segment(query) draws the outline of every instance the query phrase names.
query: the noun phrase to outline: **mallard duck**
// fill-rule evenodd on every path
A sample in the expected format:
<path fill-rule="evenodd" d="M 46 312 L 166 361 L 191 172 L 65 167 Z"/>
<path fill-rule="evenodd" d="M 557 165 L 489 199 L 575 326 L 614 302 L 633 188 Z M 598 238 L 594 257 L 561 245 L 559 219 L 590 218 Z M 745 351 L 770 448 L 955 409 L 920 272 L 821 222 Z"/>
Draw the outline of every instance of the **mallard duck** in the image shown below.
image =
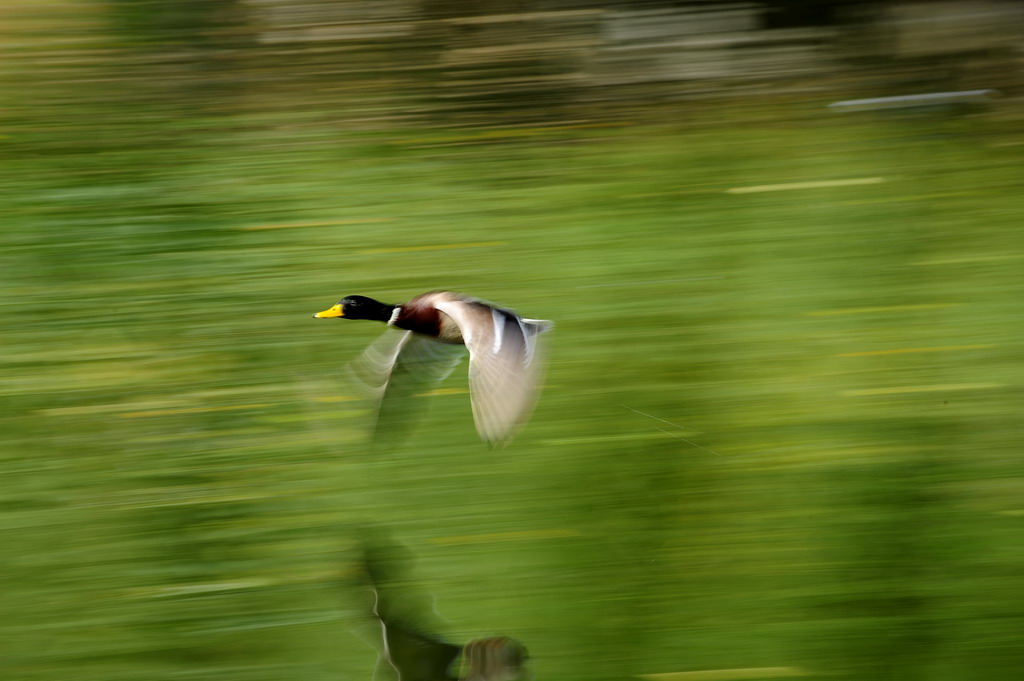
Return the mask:
<path fill-rule="evenodd" d="M 362 361 L 352 369 L 358 378 L 382 402 L 377 431 L 381 432 L 380 421 L 400 395 L 416 394 L 450 374 L 467 348 L 470 356 L 469 379 L 472 407 L 477 431 L 483 440 L 492 445 L 509 441 L 528 417 L 536 398 L 542 366 L 536 336 L 554 326 L 551 321 L 523 318 L 513 311 L 462 294 L 446 291 L 434 291 L 417 296 L 403 304 L 388 304 L 360 295 L 347 296 L 331 307 L 312 316 L 316 318 L 362 319 L 378 321 L 405 332 L 401 334 L 387 333 L 363 354 Z"/>

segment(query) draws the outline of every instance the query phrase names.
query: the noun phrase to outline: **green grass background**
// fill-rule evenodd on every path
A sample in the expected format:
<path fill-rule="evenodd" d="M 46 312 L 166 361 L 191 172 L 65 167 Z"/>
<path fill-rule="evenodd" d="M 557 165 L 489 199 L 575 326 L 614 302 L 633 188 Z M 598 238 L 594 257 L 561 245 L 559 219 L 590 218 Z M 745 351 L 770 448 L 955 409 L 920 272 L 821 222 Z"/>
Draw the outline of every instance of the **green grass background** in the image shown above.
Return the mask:
<path fill-rule="evenodd" d="M 589 681 L 701 669 L 795 667 L 814 678 L 939 680 L 1014 679 L 1024 663 L 1021 425 L 1022 142 L 1012 105 L 985 115 L 836 115 L 817 101 L 684 105 L 614 126 L 462 131 L 437 127 L 355 130 L 301 112 L 231 113 L 112 100 L 81 85 L 62 99 L 22 101 L 5 112 L 2 378 L 0 676 L 17 681 L 254 680 L 368 680 L 375 660 L 366 599 L 355 576 L 357 527 L 387 527 L 416 557 L 409 586 L 433 595 L 451 640 L 504 633 L 526 642 L 537 679 Z M 338 371 L 382 330 L 371 323 L 318 322 L 309 316 L 351 292 L 397 302 L 437 287 L 465 291 L 556 322 L 546 388 L 530 425 L 508 449 L 491 452 L 476 440 L 461 371 L 433 398 L 430 422 L 399 451 L 370 455 L 362 431 L 365 405 L 348 399 Z M 725 191 L 746 185 L 880 177 L 876 184 L 742 194 Z"/>

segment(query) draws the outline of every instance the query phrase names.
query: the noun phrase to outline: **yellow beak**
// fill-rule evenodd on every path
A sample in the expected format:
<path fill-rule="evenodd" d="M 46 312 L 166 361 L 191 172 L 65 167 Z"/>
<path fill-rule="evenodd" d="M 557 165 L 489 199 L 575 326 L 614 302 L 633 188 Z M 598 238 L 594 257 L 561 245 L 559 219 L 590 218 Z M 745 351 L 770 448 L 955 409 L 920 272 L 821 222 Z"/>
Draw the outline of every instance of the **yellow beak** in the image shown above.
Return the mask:
<path fill-rule="evenodd" d="M 326 310 L 317 313 L 312 316 L 315 318 L 335 318 L 344 317 L 344 314 L 340 303 L 339 303 Z"/>

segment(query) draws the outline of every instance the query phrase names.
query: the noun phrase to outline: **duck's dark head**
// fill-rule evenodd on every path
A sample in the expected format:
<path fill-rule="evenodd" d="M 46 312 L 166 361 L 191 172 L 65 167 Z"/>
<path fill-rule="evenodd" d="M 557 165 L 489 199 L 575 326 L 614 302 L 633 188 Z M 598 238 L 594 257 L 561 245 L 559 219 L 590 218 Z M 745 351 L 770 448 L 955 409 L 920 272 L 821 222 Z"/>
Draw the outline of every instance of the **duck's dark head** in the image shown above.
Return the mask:
<path fill-rule="evenodd" d="M 331 318 L 364 319 L 388 322 L 391 317 L 396 305 L 386 304 L 364 296 L 355 295 L 345 297 L 329 309 L 314 314 L 313 318 Z"/>

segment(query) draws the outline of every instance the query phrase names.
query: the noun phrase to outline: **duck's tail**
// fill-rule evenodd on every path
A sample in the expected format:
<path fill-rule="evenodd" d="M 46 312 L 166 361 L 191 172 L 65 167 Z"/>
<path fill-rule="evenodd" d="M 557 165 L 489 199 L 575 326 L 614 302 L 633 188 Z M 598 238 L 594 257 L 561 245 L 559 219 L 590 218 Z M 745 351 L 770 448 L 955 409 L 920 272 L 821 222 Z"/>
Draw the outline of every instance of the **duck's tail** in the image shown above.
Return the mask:
<path fill-rule="evenodd" d="M 524 319 L 522 321 L 527 327 L 537 334 L 546 332 L 554 328 L 555 324 L 552 320 L 530 319 Z"/>

